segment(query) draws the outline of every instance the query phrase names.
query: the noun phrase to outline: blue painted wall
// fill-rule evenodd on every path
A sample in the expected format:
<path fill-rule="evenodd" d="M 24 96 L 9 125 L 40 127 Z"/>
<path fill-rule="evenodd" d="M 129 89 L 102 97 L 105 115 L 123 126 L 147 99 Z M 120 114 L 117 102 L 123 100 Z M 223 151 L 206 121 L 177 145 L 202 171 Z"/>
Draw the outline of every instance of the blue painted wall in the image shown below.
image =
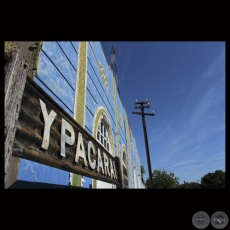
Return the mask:
<path fill-rule="evenodd" d="M 115 156 L 117 155 L 116 136 L 116 120 L 114 104 L 114 94 L 113 75 L 108 63 L 106 59 L 102 48 L 100 42 L 88 42 L 87 63 L 87 75 L 86 94 L 85 125 L 85 129 L 92 134 L 93 130 L 93 119 L 97 109 L 99 106 L 103 106 L 106 110 L 108 114 L 111 123 L 113 135 L 114 148 L 114 152 Z M 130 149 L 128 142 L 129 140 L 131 143 L 136 140 L 132 137 L 132 132 L 130 137 L 127 137 L 127 117 L 126 112 L 123 106 L 119 95 L 116 89 L 116 100 L 118 111 L 118 122 L 119 136 L 120 138 L 119 143 L 120 155 L 121 157 L 122 145 L 124 145 L 126 150 L 126 157 L 127 161 L 130 161 L 128 165 L 129 166 L 128 170 L 130 170 L 130 183 L 129 181 L 130 186 L 134 187 L 134 178 L 131 178 L 133 171 L 133 167 L 129 167 L 132 165 L 139 167 L 139 158 L 135 157 L 138 153 L 135 142 L 133 145 L 135 146 L 133 150 Z M 108 90 L 104 82 L 100 73 L 99 62 L 104 69 L 105 74 L 107 78 L 108 86 Z M 84 177 L 85 182 L 83 186 L 88 187 L 92 182 L 91 178 Z M 131 158 L 131 154 L 134 156 Z"/>
<path fill-rule="evenodd" d="M 41 50 L 38 69 L 34 79 L 37 84 L 42 88 L 68 113 L 73 117 L 74 115 L 74 105 L 76 89 L 78 58 L 78 42 L 44 42 Z M 107 113 L 110 121 L 113 135 L 114 151 L 114 155 L 117 156 L 116 135 L 116 120 L 114 102 L 114 81 L 112 72 L 106 59 L 100 42 L 87 42 L 87 68 L 86 91 L 85 116 L 85 121 L 84 128 L 93 136 L 93 122 L 94 116 L 99 106 L 103 106 Z M 27 160 L 21 158 L 19 169 L 18 180 L 64 185 L 68 185 L 70 180 L 70 173 L 62 170 L 56 169 L 51 167 Z M 135 140 L 131 132 L 128 132 L 129 128 L 126 111 L 123 106 L 118 93 L 116 89 L 116 100 L 118 111 L 119 146 L 121 157 L 122 145 L 124 145 L 126 150 L 126 157 L 128 164 L 129 185 L 130 189 L 134 187 L 134 182 L 137 178 L 133 178 L 133 166 L 135 165 L 138 172 L 140 165 L 140 161 Z M 103 67 L 107 79 L 108 87 L 107 88 L 101 75 L 99 64 Z M 85 182 L 83 186 L 88 188 L 92 182 L 91 178 L 84 177 Z"/>
<path fill-rule="evenodd" d="M 76 79 L 77 74 L 78 50 L 78 42 L 44 42 L 42 48 L 40 55 L 39 64 L 36 76 L 34 78 L 35 82 L 42 88 L 68 113 L 73 117 L 75 95 Z M 70 173 L 65 171 L 54 168 L 24 159 L 21 159 L 18 174 L 18 180 L 33 182 L 40 182 L 54 184 L 65 185 L 69 185 Z"/>
<path fill-rule="evenodd" d="M 108 115 L 112 130 L 113 134 L 114 150 L 116 156 L 116 124 L 114 104 L 113 97 L 113 82 L 112 73 L 108 66 L 108 64 L 104 55 L 100 42 L 89 42 L 87 52 L 87 74 L 86 93 L 85 128 L 88 131 L 93 135 L 93 120 L 97 110 L 101 105 L 105 109 Z M 108 89 L 106 86 L 102 78 L 100 70 L 99 63 L 101 63 L 101 65 L 104 69 L 104 72 L 106 76 L 108 84 Z M 85 182 L 83 187 L 89 187 L 89 184 L 92 184 L 92 179 L 90 178 L 84 177 Z"/>

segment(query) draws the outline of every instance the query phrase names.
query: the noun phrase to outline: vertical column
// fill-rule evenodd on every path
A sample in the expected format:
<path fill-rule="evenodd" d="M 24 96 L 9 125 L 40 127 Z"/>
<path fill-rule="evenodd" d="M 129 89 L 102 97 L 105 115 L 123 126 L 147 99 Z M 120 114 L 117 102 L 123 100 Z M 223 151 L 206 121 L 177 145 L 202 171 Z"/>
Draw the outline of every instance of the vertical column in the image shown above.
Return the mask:
<path fill-rule="evenodd" d="M 121 155 L 120 157 L 120 144 L 119 140 L 120 138 L 119 134 L 118 119 L 118 111 L 116 98 L 117 90 L 117 86 L 114 75 L 113 78 L 113 82 L 114 88 L 113 86 L 114 92 L 114 107 L 115 111 L 116 127 L 116 143 L 117 149 L 116 147 L 117 152 L 116 156 L 120 159 Z M 121 177 L 121 180 L 122 188 L 124 187 L 123 185 L 124 183 L 123 178 L 123 174 Z M 119 164 L 120 164 L 119 166 L 122 170 L 122 165 L 121 162 L 123 161 L 119 160 Z M 122 173 L 122 171 L 121 169 L 121 175 Z"/>
<path fill-rule="evenodd" d="M 118 113 L 117 104 L 116 97 L 117 89 L 116 84 L 115 77 L 113 77 L 114 91 L 114 107 L 115 111 L 116 125 L 116 141 L 117 149 L 116 147 L 117 151 L 117 155 L 120 159 L 120 149 L 119 138 L 119 134 L 118 119 Z"/>
<path fill-rule="evenodd" d="M 130 136 L 129 123 L 127 113 L 125 117 L 126 121 L 126 132 L 127 148 L 127 155 L 128 155 L 127 159 L 127 163 L 128 177 L 128 187 L 131 188 L 131 167 L 130 169 L 131 162 L 130 157 L 131 153 L 130 146 Z"/>
<path fill-rule="evenodd" d="M 4 100 L 5 104 L 4 109 L 4 144 L 5 150 L 4 148 L 5 164 L 5 188 L 10 187 L 17 179 L 18 167 L 20 159 L 12 156 L 12 152 L 14 143 L 15 136 L 18 119 L 20 110 L 21 102 L 23 96 L 26 80 L 28 68 L 28 64 L 25 61 L 22 53 L 18 50 L 14 50 L 5 54 L 5 72 L 4 87 L 5 85 L 4 92 Z"/>
<path fill-rule="evenodd" d="M 86 91 L 87 70 L 87 47 L 88 43 L 86 42 L 79 42 L 78 59 L 78 66 L 76 86 L 75 104 L 74 109 L 74 118 L 83 128 L 85 124 L 85 111 Z M 72 185 L 77 187 L 81 187 L 81 181 L 82 177 L 81 175 L 73 174 L 72 177 Z"/>

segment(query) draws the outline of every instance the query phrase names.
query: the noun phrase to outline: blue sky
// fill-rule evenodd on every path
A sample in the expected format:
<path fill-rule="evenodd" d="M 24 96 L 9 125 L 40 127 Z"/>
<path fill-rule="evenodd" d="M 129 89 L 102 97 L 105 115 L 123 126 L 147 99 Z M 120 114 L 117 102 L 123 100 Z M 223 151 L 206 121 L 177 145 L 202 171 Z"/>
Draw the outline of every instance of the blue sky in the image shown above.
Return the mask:
<path fill-rule="evenodd" d="M 110 52 L 112 45 L 119 53 L 116 57 L 116 62 L 121 100 L 126 110 L 136 142 L 142 165 L 147 169 L 143 179 L 148 179 L 148 170 L 141 116 L 132 114 L 132 111 L 139 111 L 134 108 L 135 100 L 141 101 L 148 99 L 151 108 L 144 110 L 150 113 L 153 109 L 156 116 L 146 116 L 147 130 L 150 154 L 152 170 L 159 169 L 173 172 L 179 179 L 180 183 L 187 182 L 198 182 L 205 174 L 219 169 L 225 171 L 225 42 L 207 41 L 195 42 L 139 42 L 111 42 L 101 42 L 108 64 L 110 64 Z"/>

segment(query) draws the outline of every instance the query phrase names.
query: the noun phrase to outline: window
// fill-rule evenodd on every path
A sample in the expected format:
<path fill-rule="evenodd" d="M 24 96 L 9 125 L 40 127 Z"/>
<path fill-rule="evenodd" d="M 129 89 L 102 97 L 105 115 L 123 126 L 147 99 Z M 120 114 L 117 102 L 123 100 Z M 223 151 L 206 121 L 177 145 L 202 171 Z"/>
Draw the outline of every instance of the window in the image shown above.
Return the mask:
<path fill-rule="evenodd" d="M 97 132 L 97 139 L 110 153 L 110 144 L 108 132 L 106 125 L 104 124 L 102 120 L 101 120 L 98 125 Z"/>
<path fill-rule="evenodd" d="M 114 156 L 114 143 L 112 130 L 110 121 L 109 121 L 107 113 L 105 109 L 101 105 L 96 111 L 94 118 L 93 125 L 93 135 L 104 148 L 113 156 Z M 98 180 L 92 179 L 92 187 L 95 188 L 115 188 L 116 186 L 112 184 L 108 183 Z"/>

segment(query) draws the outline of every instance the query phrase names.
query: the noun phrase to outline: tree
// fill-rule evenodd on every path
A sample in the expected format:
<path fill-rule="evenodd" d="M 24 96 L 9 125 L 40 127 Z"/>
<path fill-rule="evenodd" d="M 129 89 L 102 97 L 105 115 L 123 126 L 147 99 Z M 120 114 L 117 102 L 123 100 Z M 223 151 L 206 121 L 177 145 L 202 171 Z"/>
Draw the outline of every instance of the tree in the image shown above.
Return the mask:
<path fill-rule="evenodd" d="M 204 175 L 201 179 L 201 188 L 206 189 L 224 189 L 225 187 L 225 172 L 224 172 L 221 170 L 217 170 L 213 173 L 209 173 Z"/>
<path fill-rule="evenodd" d="M 184 182 L 184 184 L 180 184 L 178 188 L 181 189 L 201 189 L 201 185 L 199 183 L 193 182 Z"/>
<path fill-rule="evenodd" d="M 174 173 L 170 172 L 169 171 L 169 175 L 166 171 L 162 170 L 154 170 L 152 174 L 153 186 L 154 189 L 169 189 L 178 188 L 179 184 L 179 178 L 177 177 L 175 177 Z M 146 186 L 147 188 L 151 188 L 150 183 L 149 177 L 146 181 Z"/>
<path fill-rule="evenodd" d="M 141 166 L 141 178 L 143 183 L 145 183 L 144 178 L 143 180 L 143 176 L 146 172 L 146 171 L 142 165 Z"/>

